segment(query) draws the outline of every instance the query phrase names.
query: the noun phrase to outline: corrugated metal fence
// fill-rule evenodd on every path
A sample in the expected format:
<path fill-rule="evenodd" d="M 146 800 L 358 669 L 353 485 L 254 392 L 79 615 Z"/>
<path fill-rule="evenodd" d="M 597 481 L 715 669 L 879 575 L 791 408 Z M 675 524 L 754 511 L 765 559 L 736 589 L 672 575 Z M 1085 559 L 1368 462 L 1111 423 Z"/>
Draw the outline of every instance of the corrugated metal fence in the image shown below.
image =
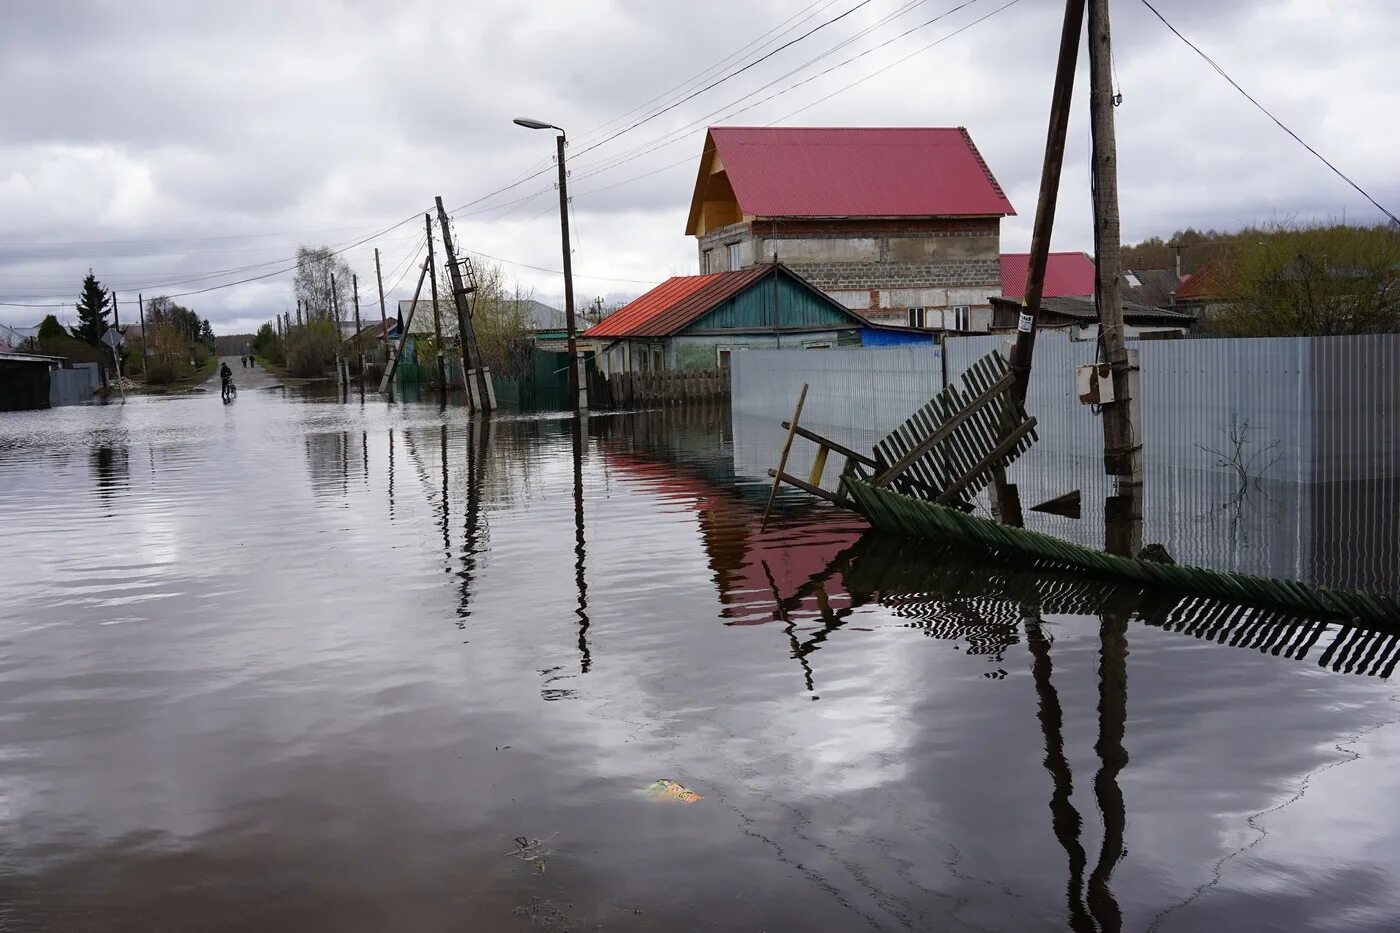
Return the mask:
<path fill-rule="evenodd" d="M 100 387 L 100 376 L 97 363 L 77 363 L 70 369 L 51 370 L 49 374 L 50 402 L 51 407 L 87 403 L 93 401 L 94 396 Z"/>
<path fill-rule="evenodd" d="M 1144 444 L 1144 541 L 1163 543 L 1180 562 L 1400 593 L 1400 334 L 1353 337 L 1129 341 L 1141 360 L 1140 414 Z M 782 439 L 777 423 L 789 417 L 801 383 L 811 385 L 802 422 L 858 449 L 867 449 L 943 386 L 958 377 L 987 352 L 1007 344 L 1005 335 L 949 338 L 941 356 L 924 348 L 859 349 L 823 352 L 757 351 L 734 355 L 732 381 L 736 469 L 757 478 L 775 461 Z M 1040 336 L 1026 409 L 1038 419 L 1039 443 L 1010 470 L 1026 507 L 1078 488 L 1084 507 L 1080 520 L 1027 511 L 1027 525 L 1084 545 L 1103 547 L 1105 501 L 1113 486 L 1102 470 L 1102 424 L 1091 408 L 1077 402 L 1074 368 L 1094 360 L 1095 343 L 1070 341 L 1065 333 L 1045 332 Z M 804 471 L 810 444 L 793 448 Z"/>
<path fill-rule="evenodd" d="M 731 404 L 735 414 L 779 421 L 790 418 L 802 384 L 809 384 L 801 423 L 828 428 L 833 438 L 851 444 L 866 441 L 871 434 L 886 434 L 944 387 L 941 348 L 925 346 L 816 351 L 748 351 L 731 355 Z"/>

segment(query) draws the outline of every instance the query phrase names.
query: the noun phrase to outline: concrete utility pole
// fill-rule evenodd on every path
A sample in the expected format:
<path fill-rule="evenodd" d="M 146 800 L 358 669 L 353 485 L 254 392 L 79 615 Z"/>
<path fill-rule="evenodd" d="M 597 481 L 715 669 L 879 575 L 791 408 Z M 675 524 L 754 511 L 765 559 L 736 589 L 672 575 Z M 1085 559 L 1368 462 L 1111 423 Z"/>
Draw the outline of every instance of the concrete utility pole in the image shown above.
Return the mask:
<path fill-rule="evenodd" d="M 428 270 L 430 279 L 438 375 L 442 401 L 445 406 L 447 387 L 446 372 L 439 306 L 435 267 L 435 261 L 431 217 L 425 213 L 425 223 L 428 245 Z"/>
<path fill-rule="evenodd" d="M 556 138 L 559 186 L 565 299 L 567 350 L 569 358 L 569 385 L 572 407 L 575 412 L 582 412 L 588 409 L 587 391 L 577 350 L 575 309 L 571 262 L 571 245 L 568 218 L 567 176 L 565 151 L 566 147 L 565 135 L 562 130 Z"/>
<path fill-rule="evenodd" d="M 1126 347 L 1119 283 L 1120 259 L 1120 235 L 1117 188 L 1117 169 L 1111 61 L 1111 40 L 1108 0 L 1089 0 L 1088 11 L 1090 74 L 1090 97 L 1095 226 L 1096 292 L 1100 318 L 1100 347 L 1111 371 L 1113 399 L 1102 407 L 1105 472 L 1119 478 L 1118 493 L 1108 505 L 1111 545 L 1117 551 L 1135 555 L 1141 544 L 1141 444 L 1136 415 L 1136 364 Z"/>
<path fill-rule="evenodd" d="M 302 327 L 302 301 L 299 297 L 297 300 L 296 319 L 296 323 L 298 327 Z"/>
<path fill-rule="evenodd" d="M 1036 332 L 1046 273 L 1071 106 L 1080 37 L 1083 30 L 1085 0 L 1066 0 L 1039 193 L 1031 243 L 1025 294 L 1010 366 L 1016 378 L 1012 388 L 1013 396 L 1019 401 L 1025 401 L 1033 358 Z"/>
<path fill-rule="evenodd" d="M 358 288 L 357 275 L 352 273 L 352 285 L 355 310 L 356 341 L 359 361 L 359 385 L 363 388 L 365 362 L 361 321 L 359 310 Z"/>
<path fill-rule="evenodd" d="M 464 386 L 467 390 L 470 406 L 474 410 L 490 411 L 496 407 L 494 392 L 489 371 L 483 364 L 471 317 L 467 307 L 467 295 L 476 289 L 464 285 L 458 260 L 455 254 L 447 216 L 441 196 L 435 198 L 459 326 L 459 343 L 461 348 Z"/>
<path fill-rule="evenodd" d="M 149 354 L 149 337 L 146 327 L 146 322 L 144 314 L 144 301 L 142 293 L 138 293 L 138 307 L 142 336 L 142 374 L 144 379 L 148 374 L 147 362 Z"/>

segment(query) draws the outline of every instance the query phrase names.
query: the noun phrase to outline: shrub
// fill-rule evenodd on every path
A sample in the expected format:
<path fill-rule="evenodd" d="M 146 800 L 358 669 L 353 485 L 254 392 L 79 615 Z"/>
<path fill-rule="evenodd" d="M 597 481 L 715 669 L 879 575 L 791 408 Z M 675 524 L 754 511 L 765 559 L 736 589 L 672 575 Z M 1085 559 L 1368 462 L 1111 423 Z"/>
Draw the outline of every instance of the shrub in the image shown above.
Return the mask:
<path fill-rule="evenodd" d="M 339 341 L 335 328 L 330 322 L 317 320 L 300 327 L 293 327 L 284 342 L 287 369 L 291 375 L 299 377 L 317 377 L 322 375 L 332 366 Z"/>

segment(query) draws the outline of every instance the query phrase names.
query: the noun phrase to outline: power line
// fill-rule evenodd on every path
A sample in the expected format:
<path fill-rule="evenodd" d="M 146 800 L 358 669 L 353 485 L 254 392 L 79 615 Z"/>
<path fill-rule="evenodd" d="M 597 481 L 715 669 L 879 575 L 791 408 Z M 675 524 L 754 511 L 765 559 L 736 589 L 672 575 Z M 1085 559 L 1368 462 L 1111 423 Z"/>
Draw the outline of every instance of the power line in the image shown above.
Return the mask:
<path fill-rule="evenodd" d="M 289 266 L 235 281 L 184 292 L 165 295 L 162 297 L 173 298 L 189 297 L 270 278 L 293 270 L 301 266 L 298 261 Z M 421 216 L 420 212 L 416 212 L 408 217 L 374 234 L 351 243 L 344 247 L 330 252 L 331 256 L 341 255 L 349 250 L 378 238 L 410 222 L 414 222 Z M 36 304 L 0 302 L 0 306 L 7 307 L 38 308 L 67 308 L 69 304 Z"/>
<path fill-rule="evenodd" d="M 592 145 L 581 150 L 578 154 L 582 155 L 609 142 L 704 93 L 749 70 L 767 59 L 804 40 L 819 31 L 841 20 L 869 4 L 873 0 L 859 0 L 861 1 L 832 18 L 824 21 L 801 35 L 766 53 L 753 61 L 680 99 Z"/>
<path fill-rule="evenodd" d="M 1169 30 L 1194 51 L 1237 91 L 1285 132 L 1306 149 L 1340 178 L 1346 182 L 1396 224 L 1400 224 L 1400 218 L 1382 205 L 1356 182 L 1349 177 L 1272 113 L 1237 82 L 1216 62 L 1175 27 L 1147 0 L 1140 0 Z"/>

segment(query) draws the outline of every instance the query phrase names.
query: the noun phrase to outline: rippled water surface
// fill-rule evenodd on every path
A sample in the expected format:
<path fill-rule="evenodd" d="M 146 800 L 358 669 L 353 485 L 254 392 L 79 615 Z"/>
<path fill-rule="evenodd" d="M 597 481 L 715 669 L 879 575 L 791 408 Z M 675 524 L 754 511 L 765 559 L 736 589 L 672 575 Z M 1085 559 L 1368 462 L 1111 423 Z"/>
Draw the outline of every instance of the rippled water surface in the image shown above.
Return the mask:
<path fill-rule="evenodd" d="M 1393 801 L 1400 741 L 1385 637 L 1018 570 L 869 535 L 855 518 L 788 498 L 776 524 L 758 529 L 767 486 L 734 472 L 730 414 L 710 408 L 592 416 L 577 436 L 561 416 L 505 416 L 474 424 L 462 410 L 248 388 L 232 406 L 212 395 L 0 416 L 0 928 L 8 930 L 1307 930 L 1392 930 L 1400 926 L 1400 835 Z M 641 793 L 658 778 L 677 782 L 703 798 L 690 803 Z"/>

